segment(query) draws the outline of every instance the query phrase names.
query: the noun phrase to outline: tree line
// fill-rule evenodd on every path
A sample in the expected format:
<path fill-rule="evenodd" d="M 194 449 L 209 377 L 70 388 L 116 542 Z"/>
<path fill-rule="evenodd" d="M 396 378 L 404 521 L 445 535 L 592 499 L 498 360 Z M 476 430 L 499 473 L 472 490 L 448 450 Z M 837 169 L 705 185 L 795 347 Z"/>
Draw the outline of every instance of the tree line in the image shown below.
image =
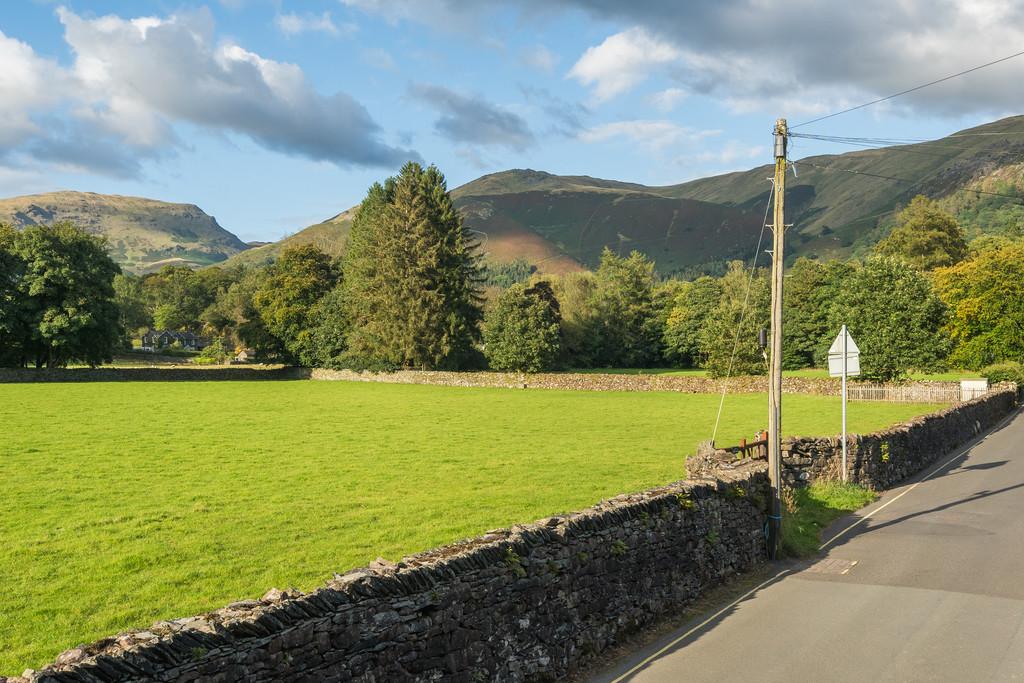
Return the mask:
<path fill-rule="evenodd" d="M 595 271 L 545 275 L 524 263 L 501 266 L 484 262 L 472 232 L 465 227 L 438 168 L 409 163 L 396 176 L 371 187 L 354 218 L 344 255 L 335 259 L 311 245 L 287 247 L 271 266 L 192 269 L 172 266 L 142 277 L 122 273 L 105 252 L 103 241 L 68 225 L 0 230 L 0 364 L 60 367 L 70 362 L 103 363 L 146 327 L 200 331 L 216 339 L 209 353 L 227 358 L 236 347 L 252 348 L 262 360 L 332 368 L 538 371 L 590 367 L 702 367 L 715 376 L 765 373 L 765 362 L 757 331 L 767 327 L 770 290 L 767 270 L 732 261 L 721 277 L 703 276 L 687 281 L 659 278 L 651 261 L 636 251 L 624 257 L 606 248 Z M 931 370 L 949 366 L 979 370 L 993 364 L 1024 361 L 1024 243 L 1013 236 L 967 241 L 955 218 L 920 196 L 898 214 L 894 230 L 865 259 L 820 261 L 802 258 L 789 265 L 785 280 L 784 367 L 792 369 L 823 365 L 829 343 L 844 323 L 860 344 L 863 376 L 880 380 L 900 379 L 913 369 Z"/>

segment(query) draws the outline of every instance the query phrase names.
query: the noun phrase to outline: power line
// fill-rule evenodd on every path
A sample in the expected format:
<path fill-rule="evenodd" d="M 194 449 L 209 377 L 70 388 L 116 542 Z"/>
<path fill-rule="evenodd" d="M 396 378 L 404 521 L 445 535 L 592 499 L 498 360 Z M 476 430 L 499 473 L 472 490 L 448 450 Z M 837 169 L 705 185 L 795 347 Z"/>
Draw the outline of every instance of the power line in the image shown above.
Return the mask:
<path fill-rule="evenodd" d="M 769 195 L 756 248 L 751 265 L 750 273 L 741 309 L 740 318 L 736 328 L 733 347 L 722 388 L 722 392 L 711 439 L 712 443 L 716 439 L 728 386 L 728 382 L 731 377 L 736 356 L 739 348 L 740 336 L 746 316 L 750 293 L 756 273 L 758 256 L 760 255 L 763 239 L 767 225 L 767 216 L 772 206 L 772 201 L 775 196 L 776 189 L 774 179 L 772 179 L 772 185 Z"/>
<path fill-rule="evenodd" d="M 919 185 L 929 178 L 927 176 L 917 181 L 891 176 L 852 169 L 843 168 L 834 166 L 827 166 L 816 164 L 806 161 L 799 161 L 800 164 L 824 170 L 831 170 L 866 176 L 900 182 L 907 183 L 911 186 Z M 962 188 L 961 191 L 995 196 L 1024 202 L 1024 196 L 1012 195 L 970 188 Z"/>
<path fill-rule="evenodd" d="M 932 86 L 979 70 L 1024 55 L 1024 50 L 959 72 L 883 97 L 852 107 L 807 121 L 790 127 L 791 129 L 808 125 L 861 109 Z"/>

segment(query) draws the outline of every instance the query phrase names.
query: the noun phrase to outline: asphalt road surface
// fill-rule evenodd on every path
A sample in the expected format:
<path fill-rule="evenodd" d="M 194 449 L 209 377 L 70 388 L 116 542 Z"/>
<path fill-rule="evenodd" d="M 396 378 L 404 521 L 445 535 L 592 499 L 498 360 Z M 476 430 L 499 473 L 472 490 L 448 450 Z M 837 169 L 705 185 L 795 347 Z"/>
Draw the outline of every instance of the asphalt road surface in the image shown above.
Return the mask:
<path fill-rule="evenodd" d="M 937 465 L 902 487 L 890 491 L 871 506 L 826 530 L 822 560 L 780 568 L 773 577 L 731 605 L 721 605 L 594 677 L 593 681 L 673 682 L 728 681 L 858 681 L 1024 681 L 1024 412 L 967 449 L 940 458 Z"/>

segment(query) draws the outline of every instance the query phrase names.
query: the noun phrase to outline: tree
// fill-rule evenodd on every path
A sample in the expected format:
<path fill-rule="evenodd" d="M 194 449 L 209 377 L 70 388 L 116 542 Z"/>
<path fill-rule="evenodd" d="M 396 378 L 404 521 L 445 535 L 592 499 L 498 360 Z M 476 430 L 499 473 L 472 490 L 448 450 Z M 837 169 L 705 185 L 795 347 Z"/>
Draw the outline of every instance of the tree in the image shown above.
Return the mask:
<path fill-rule="evenodd" d="M 1003 361 L 1024 361 L 1024 244 L 1017 242 L 992 242 L 990 246 L 979 251 L 970 259 L 948 268 L 937 269 L 933 276 L 936 290 L 949 309 L 949 317 L 944 329 L 954 344 L 949 361 L 957 366 L 977 370 L 991 364 Z"/>
<path fill-rule="evenodd" d="M 316 321 L 311 315 L 315 304 L 338 283 L 338 272 L 329 256 L 311 244 L 286 248 L 276 262 L 270 267 L 267 275 L 253 296 L 253 304 L 267 330 L 281 341 L 291 360 L 307 365 L 316 364 L 312 336 Z"/>
<path fill-rule="evenodd" d="M 205 310 L 216 301 L 219 289 L 228 285 L 222 281 L 220 268 L 213 268 L 201 271 L 194 271 L 187 266 L 166 266 L 156 273 L 145 276 L 143 280 L 143 287 L 149 310 L 152 311 L 153 323 L 157 329 L 182 330 L 196 330 L 200 328 L 202 315 Z"/>
<path fill-rule="evenodd" d="M 844 279 L 853 270 L 848 264 L 838 261 L 820 262 L 800 257 L 787 272 L 784 288 L 784 307 L 783 368 L 789 370 L 820 365 L 826 361 L 828 347 L 839 330 L 830 328 L 830 309 L 832 302 L 837 296 Z"/>
<path fill-rule="evenodd" d="M 968 254 L 967 242 L 963 231 L 953 216 L 939 207 L 937 203 L 919 194 L 896 216 L 896 226 L 889 236 L 876 245 L 875 252 L 881 255 L 898 256 L 919 269 L 926 270 L 953 265 L 963 260 Z"/>
<path fill-rule="evenodd" d="M 345 292 L 343 286 L 337 286 L 319 300 L 311 312 L 310 317 L 314 325 L 310 339 L 309 364 L 318 367 L 338 368 L 347 366 L 347 339 L 350 329 L 345 303 Z"/>
<path fill-rule="evenodd" d="M 368 364 L 383 364 L 426 369 L 442 368 L 457 369 L 469 366 L 480 353 L 474 348 L 480 337 L 482 276 L 475 241 L 454 205 L 441 172 L 434 165 L 426 168 L 410 161 L 394 179 L 372 186 L 353 220 L 345 262 L 345 312 L 351 326 L 348 338 L 349 354 Z"/>
<path fill-rule="evenodd" d="M 517 283 L 505 290 L 485 318 L 483 336 L 485 344 L 484 353 L 491 368 L 504 371 L 538 372 L 552 368 L 556 364 L 560 351 L 560 330 L 561 318 L 559 304 L 549 283 L 542 280 L 529 287 Z"/>
<path fill-rule="evenodd" d="M 713 377 L 744 374 L 764 374 L 766 370 L 764 358 L 758 344 L 759 329 L 769 327 L 770 283 L 767 271 L 759 268 L 752 276 L 742 261 L 732 261 L 725 275 L 720 280 L 721 296 L 712 314 L 706 319 L 700 339 L 700 352 L 704 360 L 703 364 Z"/>
<path fill-rule="evenodd" d="M 110 361 L 121 340 L 118 309 L 112 282 L 120 269 L 107 253 L 105 240 L 88 234 L 66 221 L 49 226 L 31 226 L 4 237 L 9 253 L 22 264 L 16 294 L 20 303 L 21 331 L 28 335 L 21 340 L 19 365 L 30 360 L 38 367 L 61 367 L 72 361 L 80 361 L 93 366 Z"/>
<path fill-rule="evenodd" d="M 115 298 L 119 313 L 119 324 L 126 334 L 125 345 L 130 348 L 130 335 L 140 329 L 151 325 L 153 320 L 146 307 L 142 278 L 129 274 L 122 273 L 115 276 L 113 283 Z"/>
<path fill-rule="evenodd" d="M 17 233 L 13 227 L 0 223 L 0 366 L 23 366 L 27 355 L 27 346 L 31 336 L 25 308 L 27 302 L 22 298 L 21 283 L 24 276 L 25 264 L 14 252 L 14 245 Z"/>
<path fill-rule="evenodd" d="M 936 295 L 928 278 L 900 258 L 875 256 L 859 267 L 854 268 L 845 281 L 830 310 L 830 328 L 836 330 L 846 323 L 860 350 L 861 376 L 866 379 L 889 381 L 904 378 L 910 369 L 927 369 L 942 360 L 948 351 L 948 342 L 941 332 L 945 317 L 945 306 Z"/>
<path fill-rule="evenodd" d="M 590 367 L 593 363 L 594 346 L 589 331 L 590 322 L 593 317 L 591 302 L 597 285 L 595 275 L 588 271 L 567 273 L 551 280 L 553 291 L 559 303 L 562 321 L 560 342 L 561 352 L 560 364 L 573 368 Z"/>
<path fill-rule="evenodd" d="M 621 258 L 605 246 L 596 275 L 596 287 L 589 302 L 592 312 L 588 331 L 595 346 L 594 363 L 606 367 L 649 367 L 660 358 L 660 337 L 653 295 L 655 278 L 653 263 L 638 251 L 633 251 L 628 258 Z"/>
<path fill-rule="evenodd" d="M 667 360 L 674 365 L 686 367 L 699 367 L 702 363 L 702 333 L 711 317 L 716 311 L 722 295 L 722 288 L 718 279 L 708 276 L 702 276 L 693 281 L 684 282 L 675 297 L 663 329 L 663 341 Z"/>

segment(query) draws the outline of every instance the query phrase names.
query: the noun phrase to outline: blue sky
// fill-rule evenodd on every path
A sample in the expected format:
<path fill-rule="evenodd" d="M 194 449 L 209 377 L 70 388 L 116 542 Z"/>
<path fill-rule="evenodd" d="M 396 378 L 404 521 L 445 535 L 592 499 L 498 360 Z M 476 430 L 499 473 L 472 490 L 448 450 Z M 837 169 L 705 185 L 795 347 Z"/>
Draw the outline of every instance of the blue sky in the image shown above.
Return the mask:
<path fill-rule="evenodd" d="M 985 0 L 970 3 L 867 0 L 847 8 L 834 3 L 727 0 L 680 2 L 593 0 L 522 0 L 516 3 L 457 0 L 212 0 L 207 3 L 10 0 L 0 5 L 0 196 L 66 189 L 137 195 L 197 204 L 244 239 L 274 240 L 358 203 L 369 184 L 393 173 L 408 157 L 438 164 L 453 187 L 486 173 L 518 167 L 663 185 L 770 162 L 770 128 L 778 115 L 795 123 L 1024 49 L 1024 22 L 1019 3 Z M 1010 62 L 902 99 L 805 128 L 809 132 L 878 137 L 934 137 L 1022 110 L 1018 86 L 1024 64 Z M 793 156 L 848 150 L 800 139 Z"/>

